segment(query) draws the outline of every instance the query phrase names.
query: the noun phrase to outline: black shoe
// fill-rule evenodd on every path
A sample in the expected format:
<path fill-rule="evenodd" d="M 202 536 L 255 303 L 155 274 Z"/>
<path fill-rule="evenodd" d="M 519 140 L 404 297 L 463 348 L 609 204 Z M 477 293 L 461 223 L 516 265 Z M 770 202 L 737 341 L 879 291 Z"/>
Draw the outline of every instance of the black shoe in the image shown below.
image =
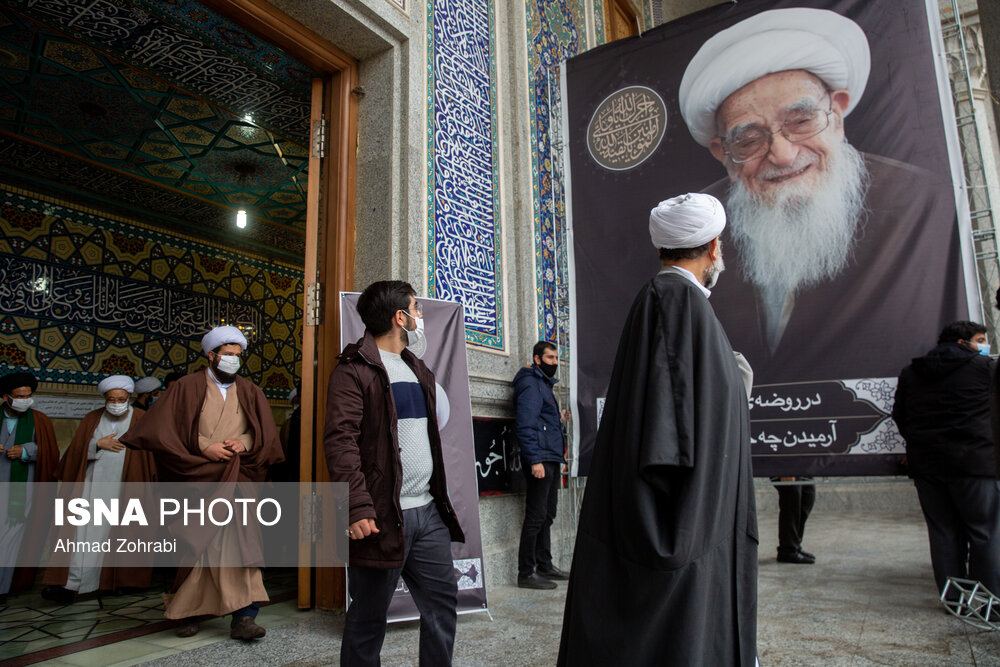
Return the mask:
<path fill-rule="evenodd" d="M 783 551 L 779 551 L 777 555 L 777 561 L 782 563 L 805 564 L 815 564 L 815 558 L 800 551 L 793 551 L 787 552 Z"/>
<path fill-rule="evenodd" d="M 800 547 L 798 550 L 799 553 L 815 561 L 815 555 L 809 552 L 805 551 Z"/>
<path fill-rule="evenodd" d="M 569 580 L 569 573 L 563 571 L 554 565 L 550 565 L 549 567 L 544 569 L 540 568 L 537 569 L 537 574 L 547 579 L 555 581 L 565 581 Z"/>
<path fill-rule="evenodd" d="M 47 586 L 41 592 L 41 597 L 46 600 L 64 604 L 70 604 L 75 601 L 76 593 L 61 586 Z"/>
<path fill-rule="evenodd" d="M 264 637 L 266 634 L 266 629 L 256 624 L 254 619 L 248 616 L 242 616 L 232 624 L 230 634 L 231 638 L 246 641 L 250 641 Z"/>
<path fill-rule="evenodd" d="M 191 637 L 199 633 L 200 629 L 200 623 L 195 619 L 186 619 L 184 623 L 177 627 L 175 631 L 176 636 L 183 638 Z"/>
<path fill-rule="evenodd" d="M 548 590 L 557 588 L 558 584 L 534 573 L 529 576 L 518 576 L 518 587 L 523 588 L 531 589 Z"/>

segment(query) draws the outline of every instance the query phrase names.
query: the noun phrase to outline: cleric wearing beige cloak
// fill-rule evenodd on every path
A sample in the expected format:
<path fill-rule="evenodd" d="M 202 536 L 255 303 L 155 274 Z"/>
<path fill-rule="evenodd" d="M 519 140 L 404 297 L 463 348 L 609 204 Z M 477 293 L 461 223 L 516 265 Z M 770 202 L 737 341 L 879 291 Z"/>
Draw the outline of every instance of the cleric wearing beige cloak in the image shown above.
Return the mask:
<path fill-rule="evenodd" d="M 270 407 L 261 389 L 240 375 L 241 356 L 247 349 L 247 340 L 236 327 L 222 326 L 213 329 L 203 337 L 201 344 L 210 366 L 179 380 L 153 404 L 141 422 L 130 430 L 122 440 L 127 447 L 152 451 L 155 457 L 159 479 L 166 482 L 263 482 L 269 468 L 284 459 Z M 212 555 L 239 549 L 256 563 L 263 564 L 259 545 L 244 543 L 235 529 L 225 527 L 216 532 L 209 543 L 199 545 L 201 558 L 193 568 L 179 568 L 172 594 L 165 595 L 167 618 L 187 620 L 178 630 L 178 636 L 192 636 L 199 631 L 197 616 L 232 614 L 231 637 L 248 641 L 263 637 L 267 631 L 255 622 L 260 602 L 268 600 L 259 567 L 214 567 Z M 186 531 L 181 538 L 197 541 L 196 533 Z"/>

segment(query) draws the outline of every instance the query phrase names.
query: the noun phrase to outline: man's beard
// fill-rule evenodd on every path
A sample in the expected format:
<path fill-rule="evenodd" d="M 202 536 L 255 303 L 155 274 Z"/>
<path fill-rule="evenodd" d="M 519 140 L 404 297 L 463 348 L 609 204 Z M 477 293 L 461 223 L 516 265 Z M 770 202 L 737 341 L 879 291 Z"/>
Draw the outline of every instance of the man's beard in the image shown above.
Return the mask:
<path fill-rule="evenodd" d="M 718 256 L 709 267 L 704 270 L 702 277 L 702 284 L 709 290 L 713 289 L 717 283 L 719 275 L 725 270 L 725 266 L 722 253 L 722 240 L 719 238 L 717 248 Z"/>
<path fill-rule="evenodd" d="M 776 188 L 772 202 L 765 202 L 761 196 L 748 191 L 739 179 L 730 188 L 727 209 L 731 232 L 741 259 L 743 276 L 758 286 L 776 288 L 789 292 L 835 277 L 846 265 L 854 246 L 865 207 L 869 176 L 862 155 L 847 143 L 838 143 L 828 156 L 829 166 L 823 182 L 817 188 L 805 183 Z M 800 169 L 809 163 L 808 153 L 800 152 L 802 163 L 793 165 L 788 171 Z"/>

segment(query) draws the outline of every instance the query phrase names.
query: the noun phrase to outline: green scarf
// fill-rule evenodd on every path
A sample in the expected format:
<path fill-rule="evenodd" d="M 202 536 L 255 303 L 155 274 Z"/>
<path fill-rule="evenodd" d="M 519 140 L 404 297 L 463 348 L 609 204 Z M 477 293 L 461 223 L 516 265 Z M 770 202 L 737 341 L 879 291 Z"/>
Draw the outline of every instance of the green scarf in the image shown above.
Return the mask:
<path fill-rule="evenodd" d="M 25 484 L 28 480 L 29 474 L 29 464 L 19 459 L 11 460 L 10 481 L 12 485 L 10 491 L 8 511 L 8 521 L 20 523 L 24 521 L 26 505 L 26 488 Z M 33 409 L 29 410 L 18 417 L 14 437 L 14 446 L 21 445 L 33 441 L 35 428 Z"/>

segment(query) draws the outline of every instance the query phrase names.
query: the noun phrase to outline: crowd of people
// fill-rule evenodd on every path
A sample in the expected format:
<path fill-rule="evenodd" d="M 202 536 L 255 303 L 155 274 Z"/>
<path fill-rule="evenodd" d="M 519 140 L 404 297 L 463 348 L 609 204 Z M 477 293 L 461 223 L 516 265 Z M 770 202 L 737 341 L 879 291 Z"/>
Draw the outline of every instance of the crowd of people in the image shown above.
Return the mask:
<path fill-rule="evenodd" d="M 50 418 L 31 406 L 39 383 L 31 373 L 17 372 L 0 377 L 4 416 L 0 434 L 0 447 L 3 451 L 0 478 L 12 482 L 1 486 L 7 516 L 0 523 L 0 545 L 12 563 L 24 545 L 25 518 L 31 508 L 31 483 L 60 481 L 87 492 L 98 487 L 102 496 L 113 497 L 122 483 L 265 481 L 271 468 L 285 459 L 270 405 L 260 388 L 239 374 L 248 342 L 240 330 L 230 325 L 212 328 L 200 341 L 208 367 L 189 374 L 170 373 L 163 384 L 150 376 L 136 381 L 125 375 L 112 375 L 101 380 L 96 387 L 105 404 L 84 416 L 66 450 L 60 455 Z M 182 638 L 197 634 L 201 617 L 232 614 L 231 637 L 247 641 L 263 637 L 267 631 L 255 622 L 259 604 L 268 600 L 259 567 L 214 567 L 203 554 L 193 567 L 179 567 L 164 599 L 166 618 L 182 620 L 177 632 Z M 44 599 L 70 604 L 77 596 L 98 591 L 112 593 L 145 589 L 150 586 L 152 567 L 104 567 L 104 552 L 75 551 L 67 566 L 46 568 L 42 576 Z M 30 587 L 37 577 L 33 568 L 0 567 L 0 596 Z M 111 526 L 98 522 L 75 528 L 75 540 L 90 543 L 106 539 Z M 233 532 L 224 528 L 214 533 L 205 548 L 224 552 L 235 548 Z"/>
<path fill-rule="evenodd" d="M 557 346 L 540 340 L 512 381 L 516 431 L 526 483 L 525 510 L 518 551 L 518 587 L 549 590 L 568 580 L 558 664 L 670 664 L 753 665 L 756 661 L 758 543 L 748 404 L 755 379 L 749 361 L 765 360 L 765 381 L 783 381 L 806 372 L 832 377 L 865 377 L 895 373 L 882 359 L 860 357 L 858 372 L 838 367 L 837 340 L 922 332 L 945 324 L 935 346 L 900 372 L 892 416 L 907 444 L 906 463 L 926 519 L 935 584 L 943 592 L 950 577 L 973 579 L 1000 595 L 1000 492 L 996 446 L 1000 439 L 1000 387 L 983 325 L 951 318 L 954 297 L 945 310 L 915 309 L 895 292 L 908 282 L 844 270 L 850 260 L 895 267 L 885 275 L 914 275 L 955 236 L 951 228 L 918 235 L 916 228 L 942 215 L 939 187 L 922 169 L 856 150 L 846 141 L 844 121 L 863 93 L 871 66 L 865 34 L 852 21 L 810 8 L 763 12 L 709 38 L 688 66 L 678 92 L 682 117 L 694 139 L 726 168 L 727 177 L 703 191 L 665 199 L 651 210 L 648 232 L 661 267 L 638 291 L 622 329 L 590 467 L 569 573 L 553 560 L 551 537 L 565 455 L 563 425 L 568 418 L 553 393 L 559 359 Z M 390 604 L 401 577 L 420 611 L 420 664 L 451 664 L 457 620 L 457 582 L 449 545 L 465 538 L 450 499 L 437 419 L 435 378 L 421 358 L 426 346 L 421 305 L 411 284 L 390 279 L 369 284 L 356 303 L 365 335 L 343 349 L 329 381 L 323 445 L 331 480 L 348 484 L 348 605 L 340 660 L 344 665 L 378 665 Z M 0 522 L 0 553 L 18 553 L 31 482 L 261 481 L 267 477 L 298 480 L 297 411 L 280 437 L 262 390 L 239 374 L 248 342 L 238 328 L 212 328 L 201 341 L 208 368 L 164 381 L 110 376 L 97 385 L 105 405 L 87 415 L 61 458 L 50 419 L 30 406 L 38 381 L 26 372 L 0 377 L 4 416 L 0 434 L 0 489 L 9 520 Z M 178 570 L 165 601 L 167 618 L 180 620 L 179 636 L 194 636 L 202 616 L 232 614 L 232 637 L 249 641 L 266 634 L 256 620 L 259 605 L 268 599 L 259 567 L 217 568 L 203 563 Z M 83 554 L 67 567 L 44 572 L 45 596 L 60 601 L 89 591 L 148 587 L 149 572 L 100 567 L 99 558 Z M 780 497 L 778 563 L 811 564 L 817 558 L 802 548 L 803 532 L 816 498 L 811 477 L 774 477 Z M 757 308 L 748 348 L 736 351 L 730 343 L 741 309 Z M 35 581 L 30 569 L 1 568 L 0 595 Z M 709 302 L 723 271 L 723 245 L 732 244 L 738 275 Z M 802 48 L 792 66 L 784 50 L 761 48 L 775 29 Z M 833 298 L 851 313 L 828 327 L 823 313 Z M 959 274 L 948 278 L 946 294 L 960 294 Z M 228 549 L 226 531 L 218 531 L 216 549 Z M 866 215 L 875 221 L 858 241 Z M 868 313 L 889 308 L 877 322 Z"/>

